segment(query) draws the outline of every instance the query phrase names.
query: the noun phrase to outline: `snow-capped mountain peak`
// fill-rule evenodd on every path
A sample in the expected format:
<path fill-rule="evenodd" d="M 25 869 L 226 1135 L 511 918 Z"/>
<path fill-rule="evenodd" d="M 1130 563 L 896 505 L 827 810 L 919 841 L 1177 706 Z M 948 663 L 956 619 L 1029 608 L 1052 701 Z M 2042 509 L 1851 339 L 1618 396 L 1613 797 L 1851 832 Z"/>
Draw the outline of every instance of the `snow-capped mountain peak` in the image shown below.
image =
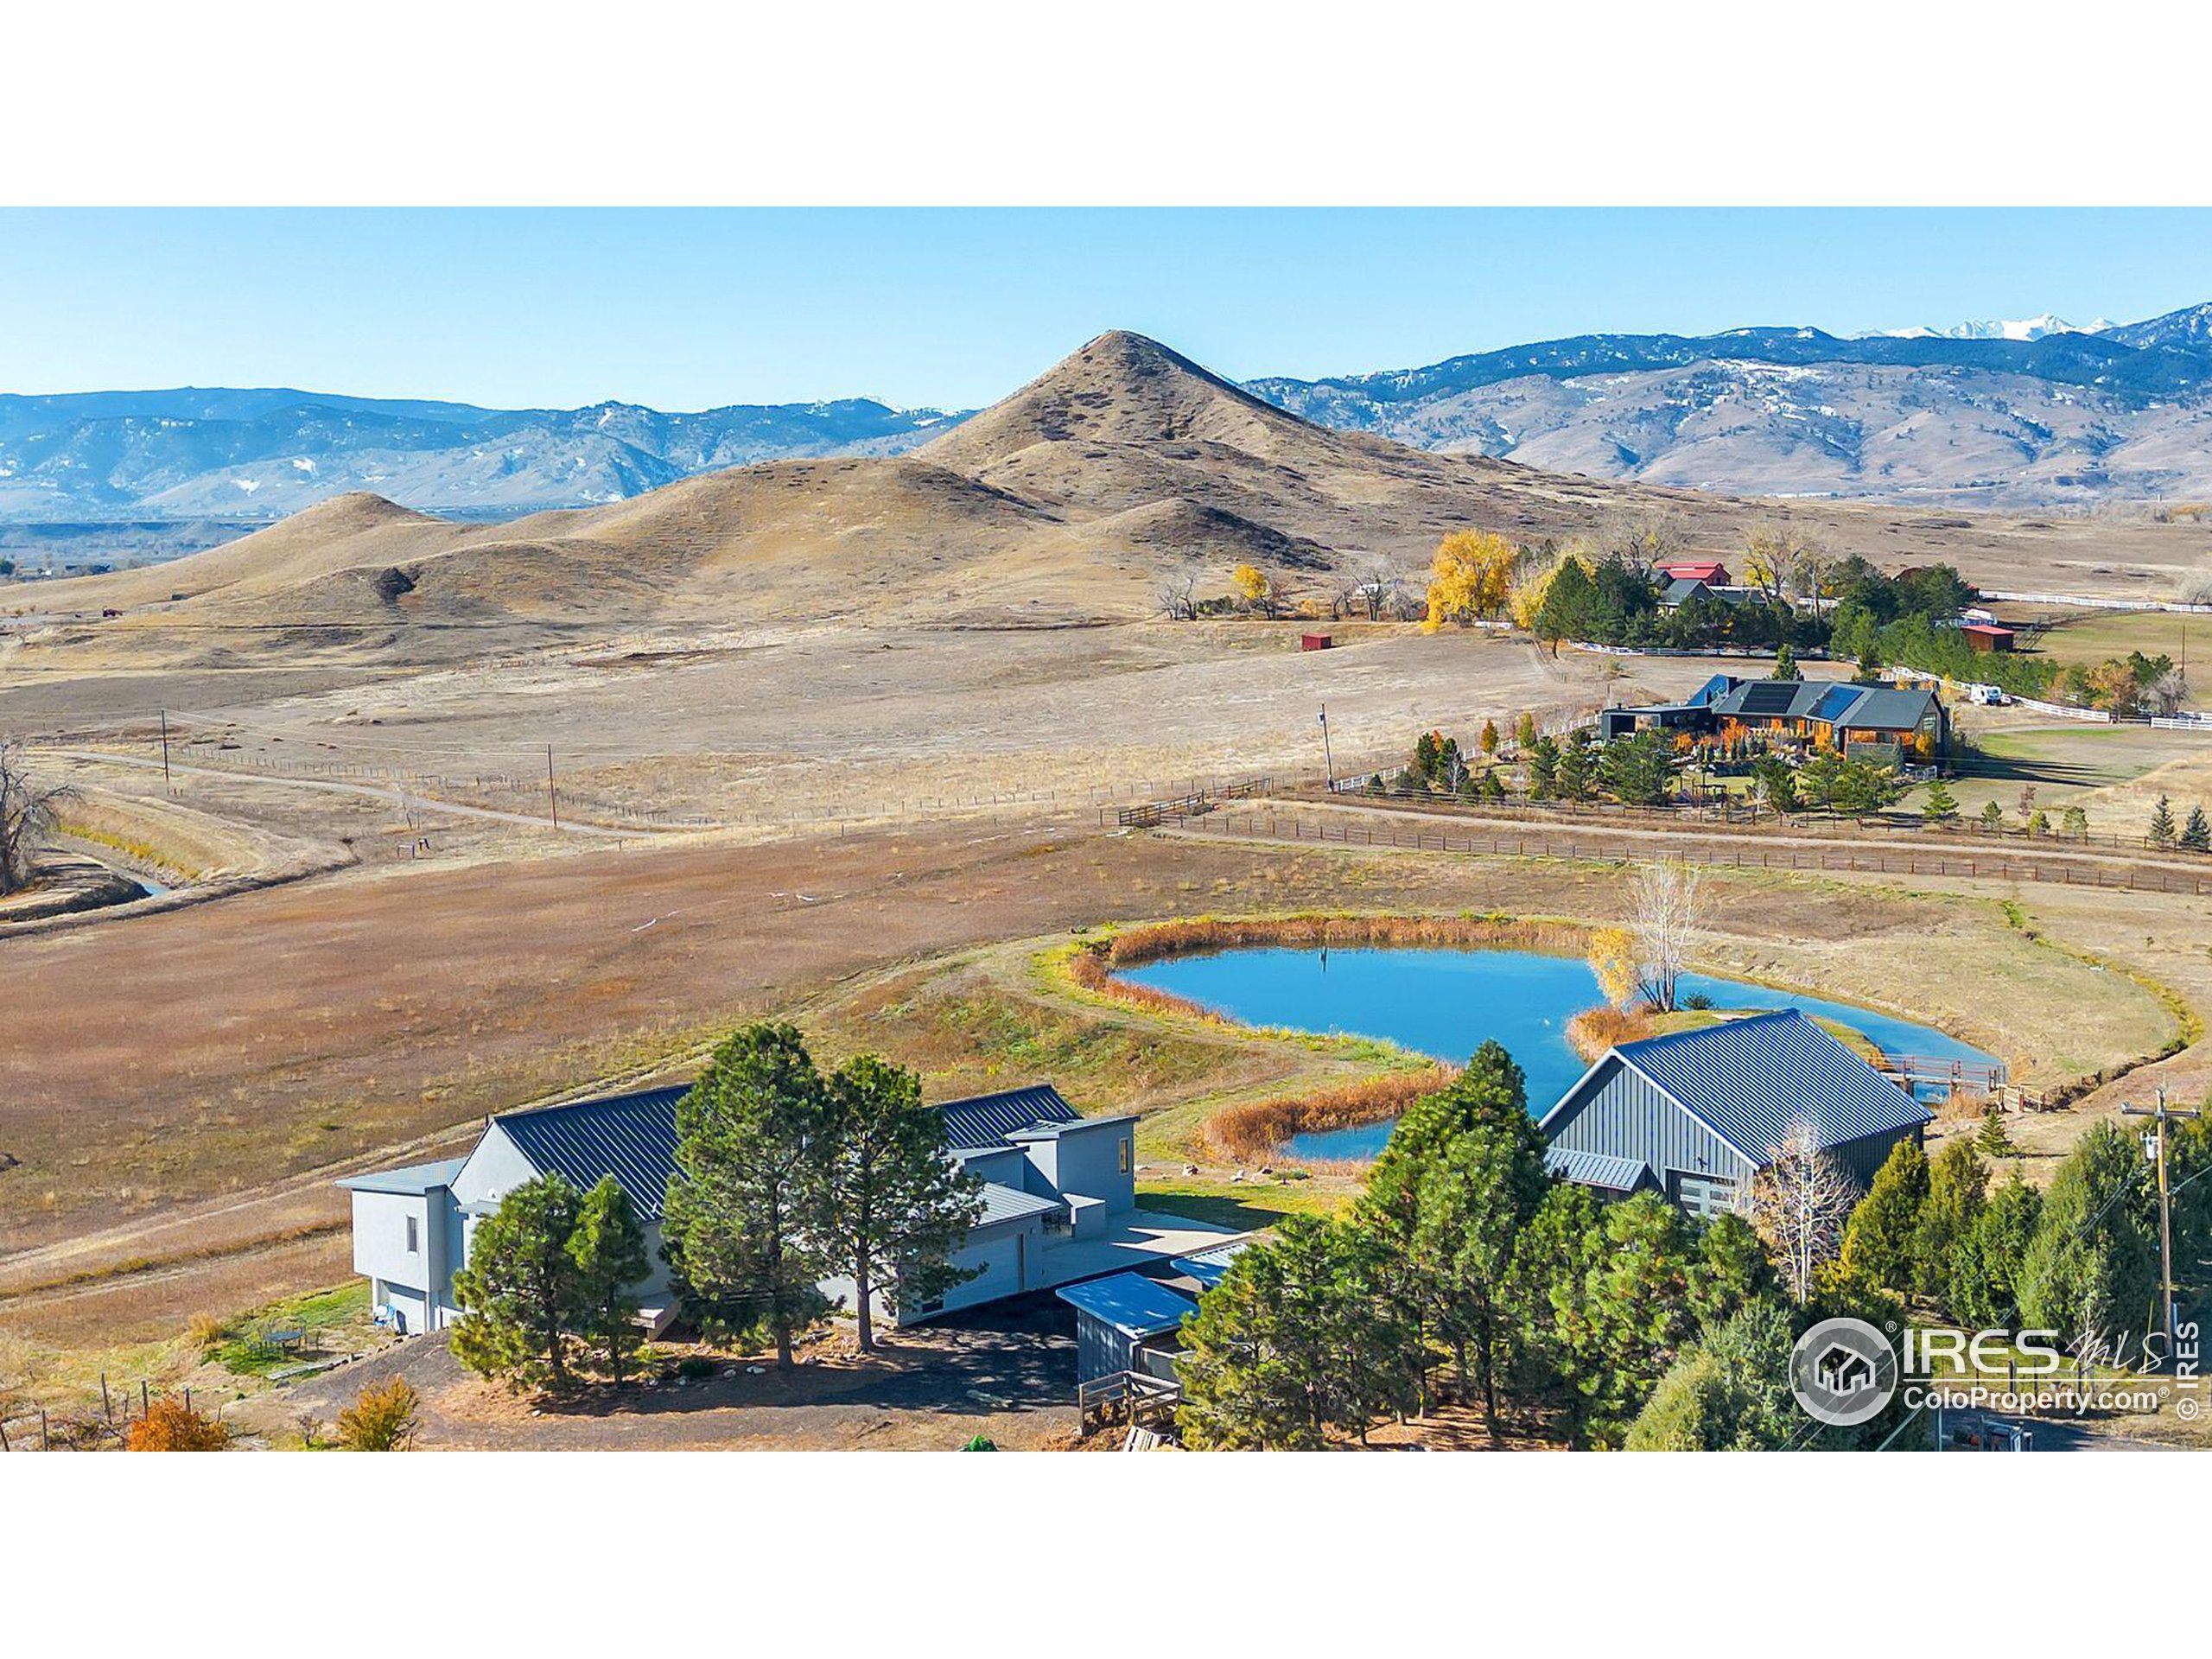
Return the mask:
<path fill-rule="evenodd" d="M 1861 338 L 1881 337 L 1911 339 L 1942 338 L 1967 340 L 1999 340 L 2028 342 L 2063 333 L 2097 334 L 2114 326 L 2109 320 L 2101 318 L 2087 325 L 2075 325 L 2050 313 L 2025 319 L 1969 321 L 1939 328 L 1923 325 L 1872 331 Z"/>

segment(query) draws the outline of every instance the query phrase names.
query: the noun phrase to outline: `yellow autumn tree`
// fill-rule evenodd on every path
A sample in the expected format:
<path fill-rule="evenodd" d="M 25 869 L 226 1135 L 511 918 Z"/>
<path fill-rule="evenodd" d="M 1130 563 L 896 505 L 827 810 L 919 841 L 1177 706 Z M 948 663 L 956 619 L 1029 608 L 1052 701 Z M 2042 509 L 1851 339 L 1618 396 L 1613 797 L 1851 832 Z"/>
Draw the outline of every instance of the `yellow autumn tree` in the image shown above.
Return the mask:
<path fill-rule="evenodd" d="M 1624 929 L 1599 929 L 1592 933 L 1587 957 L 1603 994 L 1612 1006 L 1624 1010 L 1640 999 L 1639 948 L 1635 936 Z"/>
<path fill-rule="evenodd" d="M 1506 598 L 1506 610 L 1515 626 L 1525 631 L 1533 631 L 1552 584 L 1564 565 L 1571 560 L 1581 566 L 1586 576 L 1593 571 L 1592 559 L 1585 557 L 1580 543 L 1570 546 L 1548 564 L 1526 572 L 1511 584 Z"/>
<path fill-rule="evenodd" d="M 1232 574 L 1232 584 L 1247 607 L 1273 617 L 1279 604 L 1281 591 L 1274 578 L 1255 565 L 1246 563 L 1236 566 Z"/>
<path fill-rule="evenodd" d="M 1493 614 L 1504 604 L 1516 555 L 1512 543 L 1487 531 L 1461 531 L 1445 537 L 1433 558 L 1427 594 L 1426 627 L 1433 632 L 1449 622 L 1466 626 L 1479 617 Z"/>

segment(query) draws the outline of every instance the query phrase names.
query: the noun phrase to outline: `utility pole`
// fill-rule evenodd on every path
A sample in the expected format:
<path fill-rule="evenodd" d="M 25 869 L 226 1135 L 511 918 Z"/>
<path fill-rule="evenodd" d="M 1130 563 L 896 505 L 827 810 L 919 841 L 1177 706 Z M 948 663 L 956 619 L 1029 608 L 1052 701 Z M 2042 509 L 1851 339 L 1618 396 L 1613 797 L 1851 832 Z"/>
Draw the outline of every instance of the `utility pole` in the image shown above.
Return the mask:
<path fill-rule="evenodd" d="M 557 792 L 555 779 L 553 747 L 550 743 L 546 749 L 548 785 L 552 827 L 557 830 L 559 827 Z"/>
<path fill-rule="evenodd" d="M 165 791 L 173 794 L 173 785 L 170 772 L 168 733 L 165 707 L 161 712 L 161 737 Z"/>
<path fill-rule="evenodd" d="M 2164 1086 L 2158 1087 L 2155 1109 L 2122 1104 L 2123 1115 L 2152 1117 L 2155 1123 L 2155 1154 L 2160 1213 L 2161 1274 L 2161 1294 L 2165 1332 L 2170 1342 L 2175 1338 L 2177 1326 L 2171 1228 L 2171 1201 L 2166 1152 L 2166 1124 L 2171 1118 L 2195 1119 L 2200 1116 L 2197 1111 L 2168 1108 Z"/>
<path fill-rule="evenodd" d="M 1319 720 L 1325 747 L 1325 785 L 1332 790 L 1334 778 L 1332 754 L 1325 707 L 1324 703 L 1320 708 Z"/>

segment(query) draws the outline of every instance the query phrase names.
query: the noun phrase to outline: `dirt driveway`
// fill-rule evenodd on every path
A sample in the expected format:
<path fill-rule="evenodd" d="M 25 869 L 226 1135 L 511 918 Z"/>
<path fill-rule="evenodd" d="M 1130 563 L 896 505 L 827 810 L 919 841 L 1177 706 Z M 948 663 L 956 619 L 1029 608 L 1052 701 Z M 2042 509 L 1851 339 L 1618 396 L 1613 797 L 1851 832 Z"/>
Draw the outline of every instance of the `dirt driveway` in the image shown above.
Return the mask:
<path fill-rule="evenodd" d="M 1077 1427 L 1075 1354 L 1071 1311 L 1047 1294 L 888 1335 L 878 1356 L 860 1357 L 842 1325 L 802 1350 L 803 1364 L 780 1376 L 766 1357 L 715 1356 L 715 1374 L 696 1382 L 664 1377 L 620 1390 L 595 1387 L 574 1406 L 531 1401 L 466 1373 L 441 1338 L 418 1338 L 255 1403 L 245 1421 L 273 1438 L 289 1433 L 302 1410 L 334 1421 L 365 1385 L 404 1376 L 422 1396 L 421 1448 L 495 1450 L 956 1450 L 980 1433 L 1004 1450 L 1038 1449 L 1071 1440 Z"/>

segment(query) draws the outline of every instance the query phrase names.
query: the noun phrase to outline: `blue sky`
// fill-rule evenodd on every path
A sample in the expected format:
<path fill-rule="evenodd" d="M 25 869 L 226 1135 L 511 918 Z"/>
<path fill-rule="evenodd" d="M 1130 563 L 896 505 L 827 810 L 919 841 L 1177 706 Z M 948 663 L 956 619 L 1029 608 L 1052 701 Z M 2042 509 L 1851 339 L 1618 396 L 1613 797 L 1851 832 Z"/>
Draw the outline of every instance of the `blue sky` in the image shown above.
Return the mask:
<path fill-rule="evenodd" d="M 1744 324 L 1815 324 L 1836 332 L 2039 313 L 2129 321 L 2212 297 L 2212 212 L 2178 210 L 1206 210 L 0 211 L 0 312 L 9 339 L 0 391 L 44 391 L 189 385 L 288 385 L 365 395 L 445 397 L 493 405 L 575 405 L 613 397 L 671 409 L 870 394 L 905 404 L 988 403 L 1108 327 L 1147 332 L 1230 376 L 1324 374 L 1417 365 L 1455 353 L 1584 332 L 1707 332 Z"/>

